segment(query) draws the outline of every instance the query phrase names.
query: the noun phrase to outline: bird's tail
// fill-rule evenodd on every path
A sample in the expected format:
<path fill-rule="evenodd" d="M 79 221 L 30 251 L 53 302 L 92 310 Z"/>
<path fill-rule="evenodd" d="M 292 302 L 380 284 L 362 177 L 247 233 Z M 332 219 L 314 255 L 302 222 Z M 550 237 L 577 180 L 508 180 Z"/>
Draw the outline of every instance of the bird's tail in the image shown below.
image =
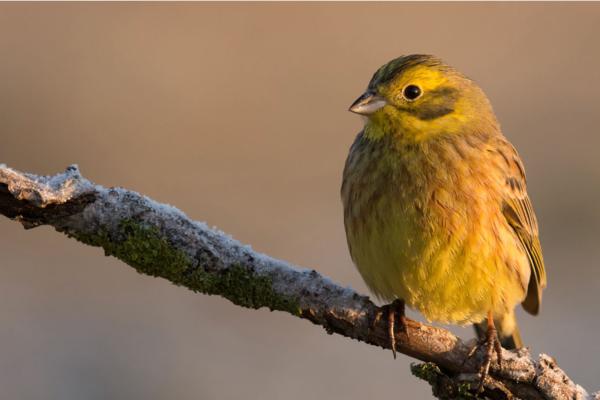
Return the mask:
<path fill-rule="evenodd" d="M 524 346 L 517 323 L 513 312 L 503 316 L 502 318 L 494 320 L 494 325 L 496 326 L 498 335 L 503 348 L 510 350 L 524 347 Z M 487 326 L 487 322 L 485 321 L 475 324 L 474 326 L 477 336 L 480 340 L 484 340 L 486 338 Z"/>

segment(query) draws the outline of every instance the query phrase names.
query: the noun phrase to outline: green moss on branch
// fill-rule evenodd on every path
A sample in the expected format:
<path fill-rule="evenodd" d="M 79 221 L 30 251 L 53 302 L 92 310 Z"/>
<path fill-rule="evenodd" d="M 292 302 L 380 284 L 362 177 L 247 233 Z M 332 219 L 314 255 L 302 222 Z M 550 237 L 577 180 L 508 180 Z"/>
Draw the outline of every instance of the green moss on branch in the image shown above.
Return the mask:
<path fill-rule="evenodd" d="M 103 248 L 106 255 L 113 256 L 127 263 L 141 273 L 164 278 L 178 285 L 183 286 L 195 291 L 211 295 L 220 295 L 241 306 L 256 309 L 267 306 L 270 310 L 284 311 L 297 315 L 301 313 L 296 299 L 274 292 L 271 278 L 254 273 L 251 269 L 238 264 L 216 269 L 209 265 L 200 265 L 182 251 L 174 247 L 159 231 L 156 227 L 145 225 L 133 219 L 121 221 L 116 230 L 110 232 L 103 230 L 92 234 L 70 233 L 73 237 L 86 244 Z"/>
<path fill-rule="evenodd" d="M 457 383 L 448 376 L 434 363 L 421 363 L 419 364 L 411 364 L 411 370 L 412 374 L 421 379 L 426 381 L 431 385 L 434 396 L 441 399 L 472 400 L 483 399 L 476 394 L 475 394 L 469 382 L 461 382 Z"/>

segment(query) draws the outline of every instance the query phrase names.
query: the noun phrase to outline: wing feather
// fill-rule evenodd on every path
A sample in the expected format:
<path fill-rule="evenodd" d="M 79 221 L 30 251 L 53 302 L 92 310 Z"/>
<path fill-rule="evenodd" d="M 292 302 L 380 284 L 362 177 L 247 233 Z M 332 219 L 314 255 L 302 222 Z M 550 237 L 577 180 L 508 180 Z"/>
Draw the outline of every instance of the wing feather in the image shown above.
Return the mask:
<path fill-rule="evenodd" d="M 506 219 L 515 232 L 518 239 L 526 251 L 531 269 L 531 273 L 526 297 L 522 304 L 525 310 L 534 315 L 539 312 L 542 299 L 542 290 L 546 287 L 547 281 L 539 236 L 537 220 L 526 189 L 526 178 L 522 163 L 515 149 L 510 143 L 504 141 L 500 148 L 503 156 L 508 165 L 508 173 L 506 177 L 506 188 L 503 203 L 503 212 Z"/>

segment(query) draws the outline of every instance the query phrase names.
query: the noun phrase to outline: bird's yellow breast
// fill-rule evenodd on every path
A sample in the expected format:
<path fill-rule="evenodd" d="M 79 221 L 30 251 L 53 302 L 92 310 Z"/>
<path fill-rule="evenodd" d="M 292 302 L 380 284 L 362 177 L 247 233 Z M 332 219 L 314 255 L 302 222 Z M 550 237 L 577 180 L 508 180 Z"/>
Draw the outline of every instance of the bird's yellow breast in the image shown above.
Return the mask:
<path fill-rule="evenodd" d="M 473 141 L 486 141 L 485 137 L 466 138 L 457 136 L 445 137 L 415 145 L 397 146 L 391 137 L 372 142 L 359 135 L 347 160 L 342 191 L 347 238 L 352 258 L 366 283 L 377 296 L 386 300 L 401 298 L 410 306 L 419 310 L 430 320 L 453 323 L 469 323 L 481 321 L 489 311 L 499 316 L 511 311 L 525 296 L 530 269 L 527 258 L 502 214 L 499 195 L 502 178 L 492 160 L 485 158 L 485 146 L 478 142 L 475 149 Z"/>

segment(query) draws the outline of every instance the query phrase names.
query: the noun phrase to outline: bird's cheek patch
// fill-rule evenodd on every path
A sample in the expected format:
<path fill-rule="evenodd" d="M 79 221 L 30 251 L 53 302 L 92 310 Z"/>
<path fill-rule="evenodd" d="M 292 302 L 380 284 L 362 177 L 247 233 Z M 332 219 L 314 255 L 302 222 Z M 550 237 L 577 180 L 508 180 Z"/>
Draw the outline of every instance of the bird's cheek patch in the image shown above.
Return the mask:
<path fill-rule="evenodd" d="M 455 88 L 443 88 L 437 89 L 425 94 L 421 103 L 412 108 L 412 113 L 422 120 L 432 120 L 444 116 L 453 112 L 458 98 L 458 92 Z"/>

